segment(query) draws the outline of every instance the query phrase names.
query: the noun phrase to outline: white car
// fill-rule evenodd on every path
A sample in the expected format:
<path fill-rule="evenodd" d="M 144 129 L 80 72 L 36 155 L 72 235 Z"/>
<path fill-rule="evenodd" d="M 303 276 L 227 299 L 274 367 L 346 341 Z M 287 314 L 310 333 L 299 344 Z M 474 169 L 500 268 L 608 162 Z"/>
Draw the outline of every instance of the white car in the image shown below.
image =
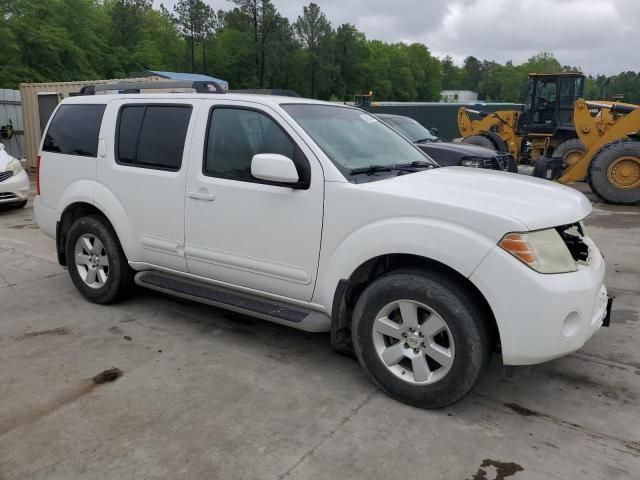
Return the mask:
<path fill-rule="evenodd" d="M 591 211 L 590 202 L 578 191 L 540 179 L 461 167 L 438 168 L 428 156 L 378 119 L 357 108 L 304 99 L 242 94 L 160 93 L 152 94 L 88 95 L 65 98 L 51 118 L 41 147 L 36 217 L 41 230 L 56 240 L 59 262 L 67 267 L 75 285 L 87 300 L 105 305 L 131 293 L 133 283 L 162 292 L 218 306 L 307 331 L 331 333 L 332 348 L 341 351 L 355 350 L 358 360 L 377 385 L 394 398 L 419 407 L 441 407 L 461 399 L 474 386 L 493 351 L 500 351 L 505 365 L 527 365 L 548 361 L 579 349 L 607 320 L 611 304 L 603 283 L 605 268 L 603 257 L 580 223 Z"/>
<path fill-rule="evenodd" d="M 22 207 L 26 205 L 28 199 L 29 185 L 29 178 L 20 161 L 7 153 L 4 145 L 0 143 L 0 206 L 7 205 Z"/>

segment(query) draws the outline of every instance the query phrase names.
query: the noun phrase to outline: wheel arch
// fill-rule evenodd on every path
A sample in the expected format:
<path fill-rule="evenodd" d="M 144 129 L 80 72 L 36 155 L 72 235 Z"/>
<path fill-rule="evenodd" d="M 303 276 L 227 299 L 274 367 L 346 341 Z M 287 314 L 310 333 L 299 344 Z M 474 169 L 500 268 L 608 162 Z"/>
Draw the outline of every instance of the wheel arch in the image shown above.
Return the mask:
<path fill-rule="evenodd" d="M 476 285 L 467 277 L 453 268 L 431 258 L 413 254 L 394 253 L 380 255 L 369 259 L 362 263 L 346 278 L 341 279 L 335 289 L 332 305 L 331 318 L 331 343 L 333 348 L 341 353 L 352 354 L 351 335 L 351 323 L 353 310 L 360 296 L 366 287 L 377 278 L 395 271 L 409 268 L 438 273 L 453 281 L 466 289 L 483 312 L 488 332 L 494 344 L 499 344 L 500 338 L 499 329 L 493 312 L 488 302 Z"/>
<path fill-rule="evenodd" d="M 93 197 L 67 196 L 67 202 L 57 210 L 62 212 L 56 226 L 56 247 L 59 263 L 66 266 L 65 246 L 67 234 L 72 225 L 78 218 L 88 215 L 94 215 L 103 217 L 115 234 L 124 252 L 127 259 L 131 260 L 135 259 L 132 225 L 124 209 L 115 196 L 110 191 L 100 184 L 94 184 L 92 189 Z"/>

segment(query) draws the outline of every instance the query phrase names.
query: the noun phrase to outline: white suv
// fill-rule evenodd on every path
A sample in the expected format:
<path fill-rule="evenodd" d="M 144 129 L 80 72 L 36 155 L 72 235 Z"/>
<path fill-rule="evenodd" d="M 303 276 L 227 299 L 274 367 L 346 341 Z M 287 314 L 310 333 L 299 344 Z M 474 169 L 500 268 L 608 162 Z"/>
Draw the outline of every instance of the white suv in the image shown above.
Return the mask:
<path fill-rule="evenodd" d="M 481 171 L 461 167 L 441 168 L 406 139 L 368 113 L 355 108 L 306 99 L 242 94 L 157 93 L 76 96 L 63 101 L 52 116 L 41 146 L 36 217 L 41 229 L 56 240 L 58 256 L 80 293 L 90 301 L 103 304 L 120 300 L 132 291 L 133 284 L 233 310 L 306 331 L 331 332 L 332 347 L 341 352 L 352 350 L 375 383 L 392 397 L 419 407 L 440 407 L 457 401 L 472 389 L 494 349 L 500 351 L 505 365 L 537 364 L 579 349 L 608 319 L 611 302 L 603 285 L 605 267 L 602 255 L 586 233 L 581 222 L 591 211 L 591 204 L 580 192 L 546 181 L 503 172 Z"/>

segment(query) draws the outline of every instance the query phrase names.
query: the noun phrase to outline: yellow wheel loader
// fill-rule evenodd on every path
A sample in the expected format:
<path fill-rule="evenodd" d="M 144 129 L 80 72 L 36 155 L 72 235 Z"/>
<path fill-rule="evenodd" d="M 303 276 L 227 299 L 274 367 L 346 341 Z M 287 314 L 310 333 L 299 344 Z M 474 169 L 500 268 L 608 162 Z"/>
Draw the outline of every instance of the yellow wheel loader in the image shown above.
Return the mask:
<path fill-rule="evenodd" d="M 580 72 L 554 74 L 530 74 L 527 86 L 525 101 L 521 111 L 482 112 L 461 107 L 458 112 L 458 126 L 463 142 L 484 146 L 499 151 L 511 153 L 518 163 L 534 163 L 533 175 L 565 183 L 588 179 L 591 188 L 600 198 L 609 203 L 630 204 L 640 204 L 640 106 L 603 101 L 587 102 L 582 98 L 585 77 Z M 470 113 L 478 118 L 472 119 Z"/>

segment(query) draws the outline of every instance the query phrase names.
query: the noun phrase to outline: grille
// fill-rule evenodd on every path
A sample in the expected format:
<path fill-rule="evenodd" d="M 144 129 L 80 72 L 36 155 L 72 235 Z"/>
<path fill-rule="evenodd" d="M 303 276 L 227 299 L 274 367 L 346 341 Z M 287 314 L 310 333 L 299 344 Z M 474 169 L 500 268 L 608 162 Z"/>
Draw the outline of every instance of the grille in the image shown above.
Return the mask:
<path fill-rule="evenodd" d="M 509 154 L 498 154 L 497 156 L 496 154 L 496 159 L 500 166 L 501 171 L 502 170 L 508 170 L 511 159 L 511 155 Z"/>
<path fill-rule="evenodd" d="M 6 171 L 4 172 L 0 172 L 0 182 L 4 181 L 13 176 L 13 171 Z"/>
<path fill-rule="evenodd" d="M 0 200 L 3 200 L 17 198 L 14 194 L 10 193 L 0 193 Z"/>

